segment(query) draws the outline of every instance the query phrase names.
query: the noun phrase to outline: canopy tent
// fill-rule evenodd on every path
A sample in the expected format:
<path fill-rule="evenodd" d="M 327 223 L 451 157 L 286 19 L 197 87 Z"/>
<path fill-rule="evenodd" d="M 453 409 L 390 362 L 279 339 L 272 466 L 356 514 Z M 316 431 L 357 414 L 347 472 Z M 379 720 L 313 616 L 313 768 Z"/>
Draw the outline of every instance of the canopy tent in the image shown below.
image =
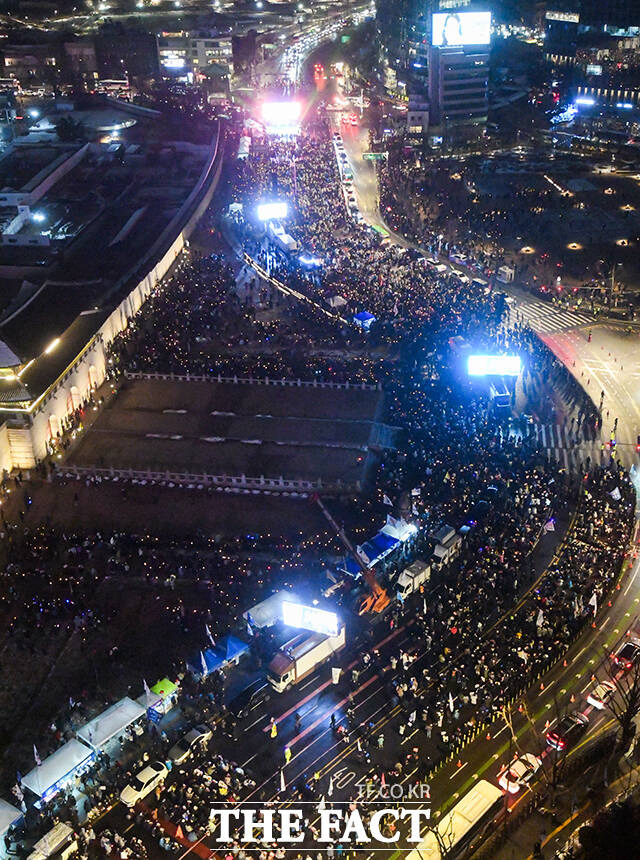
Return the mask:
<path fill-rule="evenodd" d="M 13 806 L 4 800 L 0 798 L 0 837 L 4 835 L 14 823 L 16 823 L 22 816 L 21 810 Z"/>
<path fill-rule="evenodd" d="M 44 760 L 40 766 L 33 769 L 22 779 L 22 784 L 37 796 L 43 798 L 56 792 L 65 780 L 91 761 L 94 757 L 95 753 L 78 740 L 72 739 Z"/>
<path fill-rule="evenodd" d="M 347 301 L 340 295 L 336 295 L 329 298 L 327 303 L 332 307 L 343 307 L 347 305 Z"/>
<path fill-rule="evenodd" d="M 177 693 L 179 689 L 177 684 L 166 678 L 164 678 L 156 683 L 150 688 L 152 693 L 159 696 L 163 699 L 165 699 Z"/>
<path fill-rule="evenodd" d="M 145 714 L 145 708 L 128 697 L 125 697 L 79 729 L 76 734 L 78 738 L 95 749 L 102 748 L 110 739 L 124 731 L 130 725 Z"/>
<path fill-rule="evenodd" d="M 154 711 L 158 714 L 166 714 L 174 707 L 179 689 L 179 685 L 173 682 L 169 678 L 164 678 L 152 686 L 149 691 L 150 695 L 143 693 L 136 701 L 148 711 Z"/>
<path fill-rule="evenodd" d="M 225 663 L 224 655 L 218 651 L 212 648 L 207 648 L 196 655 L 187 661 L 188 667 L 193 674 L 198 676 L 205 677 L 220 668 Z M 202 658 L 204 658 L 206 669 L 206 673 L 202 664 Z"/>
<path fill-rule="evenodd" d="M 245 642 L 231 635 L 225 635 L 216 647 L 216 650 L 222 653 L 225 663 L 233 662 L 237 662 L 243 654 L 249 651 L 249 645 Z"/>
<path fill-rule="evenodd" d="M 364 311 L 357 314 L 353 316 L 353 321 L 355 325 L 365 331 L 368 331 L 373 323 L 376 321 L 376 317 L 372 314 L 368 312 Z"/>
<path fill-rule="evenodd" d="M 73 839 L 73 828 L 67 823 L 63 822 L 59 822 L 33 845 L 32 852 L 26 860 L 46 860 L 56 855 L 59 857 L 69 856 L 68 851 L 70 848 L 72 854 L 77 848 L 77 844 Z M 64 847 L 66 851 L 61 851 Z"/>
<path fill-rule="evenodd" d="M 244 612 L 242 616 L 253 628 L 261 629 L 267 627 L 273 626 L 277 621 L 282 620 L 282 604 L 283 600 L 295 603 L 301 603 L 299 599 L 293 592 L 285 591 L 279 591 Z"/>
<path fill-rule="evenodd" d="M 207 648 L 188 661 L 188 665 L 193 674 L 203 677 L 232 662 L 239 662 L 240 657 L 249 650 L 249 645 L 236 637 L 229 635 L 225 635 L 214 648 Z M 202 664 L 203 657 L 206 667 L 206 673 Z"/>

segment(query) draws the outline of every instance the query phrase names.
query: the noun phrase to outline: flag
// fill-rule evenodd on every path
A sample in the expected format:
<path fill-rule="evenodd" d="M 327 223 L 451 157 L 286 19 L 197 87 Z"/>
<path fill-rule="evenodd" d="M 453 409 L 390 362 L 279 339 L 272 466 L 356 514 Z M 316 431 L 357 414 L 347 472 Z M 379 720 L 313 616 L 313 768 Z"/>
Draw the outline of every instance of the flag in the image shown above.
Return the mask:
<path fill-rule="evenodd" d="M 318 812 L 322 811 L 326 808 L 326 804 L 324 796 L 325 795 L 321 796 L 321 797 L 317 807 Z"/>
<path fill-rule="evenodd" d="M 589 601 L 588 605 L 593 607 L 593 612 L 594 616 L 597 615 L 597 596 L 595 591 Z"/>
<path fill-rule="evenodd" d="M 72 710 L 75 706 L 75 702 L 72 696 L 69 696 L 69 706 Z"/>
<path fill-rule="evenodd" d="M 539 609 L 536 621 L 536 625 L 537 627 L 541 627 L 543 625 L 544 621 L 544 617 L 542 609 Z"/>
<path fill-rule="evenodd" d="M 545 524 L 544 528 L 545 532 L 551 532 L 555 531 L 555 526 L 553 518 L 550 518 Z"/>
<path fill-rule="evenodd" d="M 327 796 L 331 797 L 333 793 L 333 780 L 332 776 L 330 776 L 330 780 L 327 792 Z"/>
<path fill-rule="evenodd" d="M 23 792 L 18 784 L 15 784 L 12 789 L 12 792 L 17 799 L 18 801 L 22 801 L 24 798 Z"/>
<path fill-rule="evenodd" d="M 151 691 L 145 679 L 143 679 L 143 684 L 146 702 L 146 707 L 149 708 L 151 704 L 151 698 L 152 696 Z"/>
<path fill-rule="evenodd" d="M 450 711 L 453 713 L 454 709 L 454 701 L 451 691 L 448 698 L 449 706 Z"/>
<path fill-rule="evenodd" d="M 280 770 L 280 791 L 285 793 L 286 789 L 286 785 L 283 770 Z"/>
<path fill-rule="evenodd" d="M 210 629 L 208 625 L 206 624 L 205 623 L 205 628 L 206 634 L 213 648 L 214 646 L 215 648 L 215 641 L 213 637 Z"/>
<path fill-rule="evenodd" d="M 341 671 L 342 671 L 340 667 L 332 667 L 331 671 L 332 675 L 332 682 L 335 686 L 340 682 Z"/>
<path fill-rule="evenodd" d="M 619 501 L 621 498 L 621 494 L 619 488 L 616 486 L 613 491 L 609 492 L 611 497 L 614 501 Z"/>
<path fill-rule="evenodd" d="M 414 497 L 420 497 L 421 495 L 421 488 L 413 488 L 411 492 L 411 496 Z"/>
<path fill-rule="evenodd" d="M 383 504 L 393 507 L 393 504 L 389 497 L 385 494 L 383 496 Z"/>
<path fill-rule="evenodd" d="M 36 747 L 34 743 L 33 747 L 33 751 L 35 763 L 38 768 L 42 765 L 42 762 L 39 755 Z"/>
<path fill-rule="evenodd" d="M 247 634 L 252 637 L 254 636 L 253 631 L 250 623 L 247 619 Z"/>
<path fill-rule="evenodd" d="M 204 655 L 204 654 L 201 650 L 200 652 L 200 656 L 202 672 L 202 676 L 204 677 L 208 674 L 208 670 L 206 661 Z"/>
<path fill-rule="evenodd" d="M 381 788 L 385 788 L 386 786 L 386 780 L 384 770 L 381 774 L 381 778 L 380 783 Z"/>

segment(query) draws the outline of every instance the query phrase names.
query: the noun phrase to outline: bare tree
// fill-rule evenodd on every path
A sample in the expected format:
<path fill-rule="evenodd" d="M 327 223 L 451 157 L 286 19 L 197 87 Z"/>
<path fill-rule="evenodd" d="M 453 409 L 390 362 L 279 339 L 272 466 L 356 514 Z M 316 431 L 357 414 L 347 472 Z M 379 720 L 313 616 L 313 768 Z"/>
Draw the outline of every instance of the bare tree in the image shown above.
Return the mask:
<path fill-rule="evenodd" d="M 608 679 L 616 685 L 616 693 L 607 704 L 608 708 L 618 724 L 619 732 L 619 745 L 622 751 L 626 750 L 634 737 L 636 729 L 635 719 L 640 713 L 640 661 L 633 663 L 631 669 L 618 678 L 619 669 L 609 658 L 606 663 Z"/>

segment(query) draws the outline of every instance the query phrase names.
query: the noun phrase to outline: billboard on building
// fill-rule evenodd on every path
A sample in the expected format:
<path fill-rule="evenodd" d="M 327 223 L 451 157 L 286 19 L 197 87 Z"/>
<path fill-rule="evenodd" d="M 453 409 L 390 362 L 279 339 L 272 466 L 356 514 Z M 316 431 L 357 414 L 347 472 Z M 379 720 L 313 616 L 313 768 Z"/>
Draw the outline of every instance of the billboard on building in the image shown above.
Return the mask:
<path fill-rule="evenodd" d="M 434 13 L 432 17 L 432 46 L 439 47 L 485 45 L 490 44 L 491 24 L 491 12 L 452 12 Z"/>

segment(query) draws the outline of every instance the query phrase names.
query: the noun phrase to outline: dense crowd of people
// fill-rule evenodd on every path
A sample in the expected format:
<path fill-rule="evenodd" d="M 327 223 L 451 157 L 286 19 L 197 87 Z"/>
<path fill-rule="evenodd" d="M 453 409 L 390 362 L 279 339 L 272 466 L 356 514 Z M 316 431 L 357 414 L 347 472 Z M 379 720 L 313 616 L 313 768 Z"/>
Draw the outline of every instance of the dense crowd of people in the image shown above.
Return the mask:
<path fill-rule="evenodd" d="M 389 507 L 419 527 L 410 551 L 427 556 L 433 547 L 432 532 L 447 523 L 464 534 L 461 556 L 449 567 L 434 567 L 431 590 L 413 606 L 412 647 L 403 652 L 363 653 L 361 671 L 379 673 L 394 702 L 404 705 L 396 727 L 401 737 L 414 722 L 424 730 L 424 741 L 409 751 L 417 773 L 425 776 L 473 726 L 495 714 L 565 651 L 605 597 L 619 571 L 632 522 L 633 490 L 615 459 L 597 471 L 584 461 L 569 475 L 542 451 L 517 412 L 542 414 L 547 381 L 561 379 L 579 416 L 570 424 L 577 437 L 589 438 L 599 427 L 600 413 L 549 351 L 523 324 L 507 326 L 504 296 L 430 269 L 420 255 L 387 243 L 346 216 L 328 124 L 316 119 L 298 140 L 269 141 L 231 174 L 235 198 L 248 214 L 265 195 L 275 192 L 289 199 L 292 236 L 323 262 L 313 274 L 282 254 L 273 263 L 272 274 L 326 308 L 336 294 L 347 300 L 346 317 L 367 309 L 378 319 L 367 335 L 303 302 L 287 299 L 221 255 L 185 257 L 110 347 L 113 381 L 126 370 L 380 382 L 385 392 L 385 422 L 396 429 L 396 445 L 379 454 L 374 492 L 361 505 L 367 516 L 357 521 L 358 535 L 378 525 Z M 42 735 L 43 751 L 53 750 L 93 713 L 106 683 L 97 684 L 96 663 L 131 686 L 141 673 L 140 659 L 131 666 L 136 641 L 109 644 L 109 626 L 119 612 L 117 604 L 102 603 L 100 585 L 108 580 L 148 590 L 167 607 L 160 624 L 180 635 L 183 652 L 210 630 L 216 638 L 237 620 L 241 611 L 282 585 L 335 568 L 344 551 L 332 534 L 292 542 L 250 534 L 234 538 L 199 536 L 186 543 L 167 537 L 102 532 L 66 534 L 44 525 L 10 528 L 1 609 L 9 655 L 41 649 L 42 633 L 55 631 L 52 652 L 74 632 L 82 659 L 68 701 Z M 173 776 L 152 817 L 140 810 L 138 825 L 163 848 L 197 840 L 207 830 L 211 800 L 237 801 L 255 787 L 254 777 L 220 752 L 215 738 L 210 749 Z M 510 405 L 499 407 L 485 383 L 469 381 L 464 364 L 469 351 L 519 353 L 525 368 L 520 388 L 509 391 Z M 357 697 L 334 730 L 358 741 L 357 757 L 379 780 L 381 772 L 403 771 L 395 743 L 390 762 L 388 738 L 357 718 Z M 101 795 L 79 812 L 67 796 L 58 797 L 36 823 L 42 830 L 55 814 L 65 814 L 79 827 L 85 815 L 105 805 L 133 775 L 140 751 L 133 745 L 131 762 L 100 765 Z M 171 670 L 184 681 L 182 709 L 224 717 L 225 682 L 218 676 L 199 685 L 184 672 L 185 653 L 176 653 Z M 145 840 L 104 832 L 99 837 L 85 824 L 79 840 L 85 858 L 108 856 L 146 860 Z M 567 526 L 567 510 L 578 507 L 572 535 L 529 599 L 511 613 L 519 595 L 540 575 L 534 550 L 557 526 Z M 241 239 L 247 252 L 263 263 L 268 252 L 255 227 L 247 225 Z M 407 559 L 406 552 L 379 567 L 388 584 Z M 166 757 L 169 742 L 155 734 L 143 755 Z M 262 661 L 264 640 L 257 636 L 251 650 Z M 405 608 L 398 605 L 388 619 L 397 626 Z M 236 844 L 231 857 L 254 856 Z M 262 847 L 255 856 L 281 856 Z"/>

